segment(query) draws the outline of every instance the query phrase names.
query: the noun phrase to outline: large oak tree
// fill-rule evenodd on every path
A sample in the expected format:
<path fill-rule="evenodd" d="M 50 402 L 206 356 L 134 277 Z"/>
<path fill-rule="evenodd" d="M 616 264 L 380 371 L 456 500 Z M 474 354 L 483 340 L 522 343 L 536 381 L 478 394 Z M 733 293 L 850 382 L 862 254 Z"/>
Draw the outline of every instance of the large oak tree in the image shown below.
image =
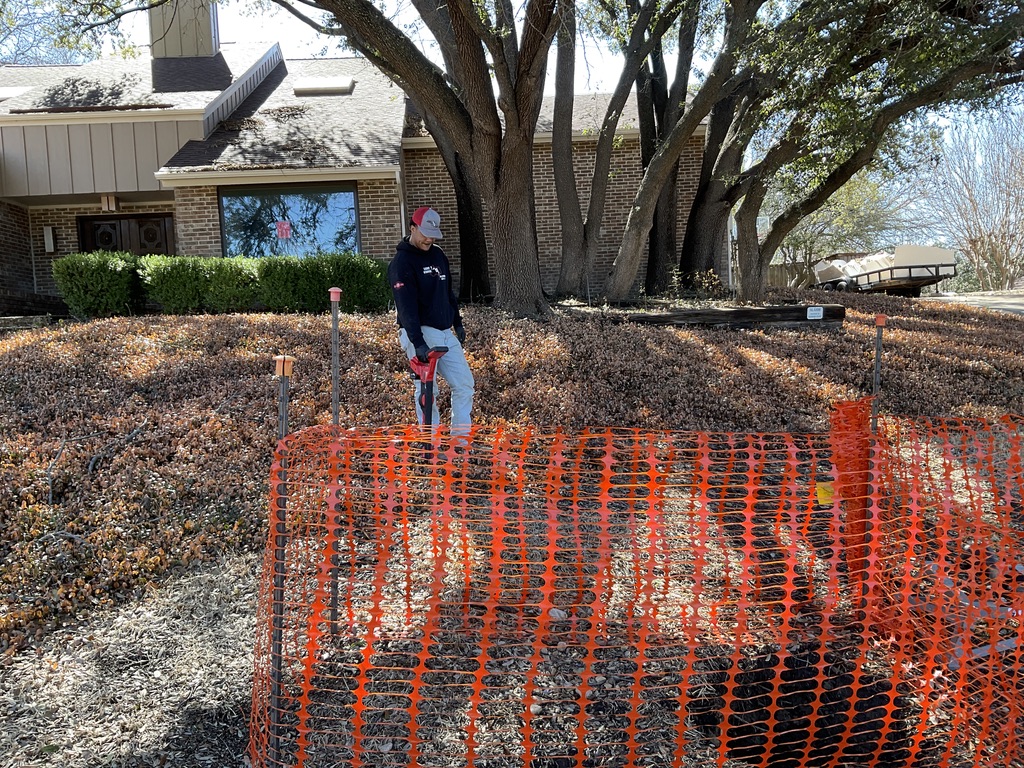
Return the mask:
<path fill-rule="evenodd" d="M 518 313 L 533 314 L 546 310 L 540 276 L 532 180 L 533 141 L 543 93 L 548 54 L 559 20 L 560 0 L 528 0 L 519 16 L 511 2 L 482 3 L 471 0 L 414 0 L 414 5 L 443 54 L 445 68 L 438 67 L 377 5 L 367 0 L 318 0 L 306 4 L 330 13 L 350 46 L 391 77 L 429 117 L 428 126 L 445 153 L 451 173 L 453 160 L 481 199 L 493 234 L 491 250 L 496 280 L 494 289 L 495 305 Z M 282 0 L 278 3 L 300 16 L 304 13 Z"/>

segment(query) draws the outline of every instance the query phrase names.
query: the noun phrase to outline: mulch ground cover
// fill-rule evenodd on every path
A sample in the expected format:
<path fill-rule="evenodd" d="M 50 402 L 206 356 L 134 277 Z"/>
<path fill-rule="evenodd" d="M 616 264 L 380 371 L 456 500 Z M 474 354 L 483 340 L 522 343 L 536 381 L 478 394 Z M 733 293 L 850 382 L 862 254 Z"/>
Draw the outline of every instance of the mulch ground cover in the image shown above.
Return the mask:
<path fill-rule="evenodd" d="M 271 357 L 284 353 L 296 356 L 290 416 L 293 429 L 330 421 L 330 318 L 325 316 L 234 315 L 120 318 L 31 330 L 0 337 L 0 721 L 0 765 L 241 765 L 251 675 L 253 570 L 266 533 L 267 476 L 276 438 L 276 384 Z M 789 294 L 785 298 L 847 304 L 846 322 L 832 330 L 673 328 L 621 322 L 612 310 L 552 314 L 545 322 L 516 318 L 482 308 L 466 308 L 467 352 L 477 380 L 476 419 L 486 425 L 591 425 L 727 431 L 823 431 L 831 404 L 871 392 L 876 313 L 887 313 L 880 408 L 885 412 L 909 415 L 991 416 L 1024 410 L 1024 318 L 965 307 L 877 296 Z M 410 380 L 398 351 L 392 316 L 344 316 L 341 331 L 341 425 L 376 427 L 411 420 Z M 200 643 L 197 627 L 218 621 L 229 623 L 222 635 Z M 101 683 L 115 698 L 84 704 Z M 130 648 L 156 648 L 132 658 Z M 174 657 L 175 675 L 161 664 Z M 211 603 L 210 587 L 225 587 Z"/>

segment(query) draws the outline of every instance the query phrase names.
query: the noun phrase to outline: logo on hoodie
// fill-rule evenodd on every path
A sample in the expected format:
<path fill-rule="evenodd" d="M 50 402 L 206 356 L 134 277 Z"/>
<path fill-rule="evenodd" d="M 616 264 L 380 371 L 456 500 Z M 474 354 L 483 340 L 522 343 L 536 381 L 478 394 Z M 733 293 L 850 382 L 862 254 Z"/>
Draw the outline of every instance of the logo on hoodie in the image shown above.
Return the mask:
<path fill-rule="evenodd" d="M 441 280 L 445 280 L 445 276 L 437 266 L 432 265 L 428 265 L 423 267 L 423 274 L 433 274 Z"/>

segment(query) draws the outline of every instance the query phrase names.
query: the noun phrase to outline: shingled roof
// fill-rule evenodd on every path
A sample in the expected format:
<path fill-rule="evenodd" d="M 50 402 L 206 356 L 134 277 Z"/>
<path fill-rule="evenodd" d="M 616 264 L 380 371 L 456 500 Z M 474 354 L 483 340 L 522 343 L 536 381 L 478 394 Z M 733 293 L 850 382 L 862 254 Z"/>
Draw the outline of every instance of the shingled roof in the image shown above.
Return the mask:
<path fill-rule="evenodd" d="M 578 134 L 596 134 L 603 124 L 607 107 L 612 95 L 607 93 L 576 94 L 573 104 L 572 131 Z M 639 130 L 639 119 L 635 94 L 631 93 L 627 98 L 616 126 L 616 132 L 620 134 Z M 419 138 L 428 136 L 423 119 L 414 103 L 410 100 L 406 117 L 404 136 L 408 138 Z M 542 135 L 551 133 L 553 129 L 554 96 L 543 96 L 535 133 Z"/>
<path fill-rule="evenodd" d="M 286 169 L 395 167 L 399 166 L 405 94 L 363 58 L 289 60 L 277 66 L 228 119 L 205 140 L 188 142 L 159 172 L 162 176 L 199 172 Z M 352 91 L 344 92 L 349 78 Z"/>
<path fill-rule="evenodd" d="M 0 66 L 0 88 L 29 87 L 26 91 L 0 102 L 0 114 L 36 113 L 123 109 L 203 109 L 233 82 L 243 75 L 266 53 L 269 45 L 262 44 L 224 44 L 217 56 L 175 60 L 152 60 L 147 54 L 131 58 L 105 57 L 85 64 L 41 67 Z"/>
<path fill-rule="evenodd" d="M 574 132 L 581 133 L 599 130 L 603 123 L 611 94 L 605 93 L 576 94 L 573 103 L 573 114 L 572 127 Z M 640 127 L 635 94 L 630 93 L 624 105 L 616 127 L 617 132 L 635 131 Z M 549 133 L 553 130 L 554 96 L 545 96 L 542 102 L 536 129 L 538 133 Z"/>

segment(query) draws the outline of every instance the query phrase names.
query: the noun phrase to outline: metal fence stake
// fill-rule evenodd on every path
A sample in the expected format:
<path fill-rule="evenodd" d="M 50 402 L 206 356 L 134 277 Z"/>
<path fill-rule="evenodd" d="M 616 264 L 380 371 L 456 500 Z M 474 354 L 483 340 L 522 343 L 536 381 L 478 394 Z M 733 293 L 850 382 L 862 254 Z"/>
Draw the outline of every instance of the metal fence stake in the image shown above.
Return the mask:
<path fill-rule="evenodd" d="M 884 314 L 878 314 L 875 319 L 876 331 L 876 337 L 874 367 L 872 396 L 871 429 L 872 434 L 876 434 L 877 428 L 878 400 L 880 389 L 880 380 L 883 332 L 886 324 L 887 316 Z"/>
<path fill-rule="evenodd" d="M 283 439 L 288 433 L 288 414 L 289 380 L 291 376 L 294 358 L 286 355 L 279 355 L 274 358 L 276 366 L 276 374 L 279 380 L 278 413 L 278 440 Z"/>
<path fill-rule="evenodd" d="M 332 317 L 332 424 L 338 427 L 339 419 L 340 364 L 339 357 L 340 353 L 339 334 L 339 304 L 343 291 L 336 286 L 329 289 Z M 337 630 L 338 610 L 337 606 L 338 594 L 338 574 L 333 552 L 329 554 L 331 585 L 330 612 L 330 633 L 336 636 Z M 340 524 L 336 516 L 335 524 L 340 528 Z"/>
<path fill-rule="evenodd" d="M 282 712 L 283 667 L 282 648 L 284 625 L 283 619 L 285 582 L 286 514 L 286 498 L 279 497 L 271 514 L 271 522 L 274 532 L 272 618 L 271 655 L 270 733 L 269 744 L 271 760 L 279 764 L 281 760 L 280 749 L 281 716 Z M 294 358 L 286 355 L 279 355 L 274 357 L 276 374 L 279 380 L 278 415 L 278 440 L 283 440 L 288 433 L 288 406 L 289 384 Z M 279 481 L 283 485 L 287 480 L 287 459 L 281 461 Z"/>
<path fill-rule="evenodd" d="M 332 422 L 336 427 L 339 423 L 339 332 L 339 304 L 342 294 L 342 289 L 333 286 L 329 291 L 332 316 Z"/>

